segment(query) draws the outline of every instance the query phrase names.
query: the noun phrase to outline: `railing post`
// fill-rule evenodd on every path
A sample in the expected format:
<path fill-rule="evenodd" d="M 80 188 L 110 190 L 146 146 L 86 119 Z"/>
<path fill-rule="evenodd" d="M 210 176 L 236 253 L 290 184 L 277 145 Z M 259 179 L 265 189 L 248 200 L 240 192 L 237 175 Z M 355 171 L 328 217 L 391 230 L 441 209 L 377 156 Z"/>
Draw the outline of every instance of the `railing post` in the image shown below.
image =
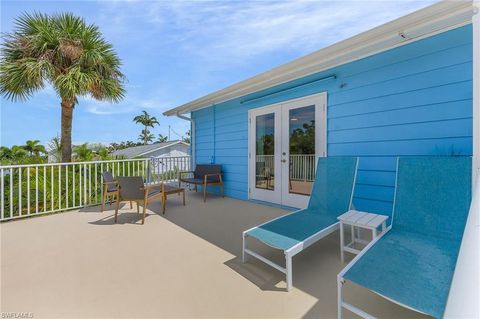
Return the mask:
<path fill-rule="evenodd" d="M 4 170 L 3 167 L 0 171 L 0 183 L 1 181 L 0 188 L 0 192 L 1 196 L 0 200 L 1 200 L 0 206 L 1 218 L 3 220 L 5 216 L 4 215 Z"/>
<path fill-rule="evenodd" d="M 22 173 L 21 166 L 18 170 L 18 197 L 19 195 L 18 202 L 19 216 L 23 215 L 22 214 Z"/>
<path fill-rule="evenodd" d="M 84 163 L 83 166 L 83 180 L 84 184 L 83 191 L 84 191 L 83 206 L 86 207 L 87 205 L 87 185 L 86 181 L 87 177 L 86 168 L 86 163 Z"/>

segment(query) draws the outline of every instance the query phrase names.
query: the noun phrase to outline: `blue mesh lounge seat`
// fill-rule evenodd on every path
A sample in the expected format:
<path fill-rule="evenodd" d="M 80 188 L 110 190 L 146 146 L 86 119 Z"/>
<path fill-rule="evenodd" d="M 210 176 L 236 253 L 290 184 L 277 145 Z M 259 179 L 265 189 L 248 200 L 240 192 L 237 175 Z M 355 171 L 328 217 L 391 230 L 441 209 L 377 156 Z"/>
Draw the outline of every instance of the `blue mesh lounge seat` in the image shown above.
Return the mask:
<path fill-rule="evenodd" d="M 338 317 L 342 318 L 343 308 L 347 309 L 365 318 L 374 318 L 355 306 L 343 301 L 342 293 L 343 285 L 348 281 L 364 287 L 400 305 L 436 318 L 442 318 L 444 313 L 469 208 L 471 197 L 471 157 L 425 157 L 423 158 L 399 158 L 397 168 L 397 179 L 392 224 L 384 234 L 373 241 L 358 255 L 354 258 L 338 276 Z"/>
<path fill-rule="evenodd" d="M 318 159 L 316 176 L 307 209 L 300 210 L 272 220 L 243 232 L 243 248 L 242 261 L 246 262 L 247 254 L 255 257 L 282 272 L 286 274 L 287 291 L 291 289 L 292 283 L 292 257 L 322 238 L 339 228 L 337 217 L 349 210 L 351 206 L 356 175 L 358 159 L 349 157 L 327 157 Z M 246 247 L 246 237 L 252 237 L 271 247 L 285 251 L 286 267 L 276 264 Z"/>

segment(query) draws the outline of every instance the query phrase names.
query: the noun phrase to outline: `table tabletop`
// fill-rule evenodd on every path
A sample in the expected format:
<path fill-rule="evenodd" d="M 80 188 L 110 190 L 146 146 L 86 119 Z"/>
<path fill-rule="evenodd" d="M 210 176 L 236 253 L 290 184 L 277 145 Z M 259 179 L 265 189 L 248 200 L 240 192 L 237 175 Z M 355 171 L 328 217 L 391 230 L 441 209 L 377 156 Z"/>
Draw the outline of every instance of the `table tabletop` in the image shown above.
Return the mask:
<path fill-rule="evenodd" d="M 339 216 L 338 215 L 338 220 L 346 224 L 368 228 L 377 228 L 389 218 L 385 215 L 376 214 L 365 212 L 354 210 L 349 210 L 349 211 Z"/>

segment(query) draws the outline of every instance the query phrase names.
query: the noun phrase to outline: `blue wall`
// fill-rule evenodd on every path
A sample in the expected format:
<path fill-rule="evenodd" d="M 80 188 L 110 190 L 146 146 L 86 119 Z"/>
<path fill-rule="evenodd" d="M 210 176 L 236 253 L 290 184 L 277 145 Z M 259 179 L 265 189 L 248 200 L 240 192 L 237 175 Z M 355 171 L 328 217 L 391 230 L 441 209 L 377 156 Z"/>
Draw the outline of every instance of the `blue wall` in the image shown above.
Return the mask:
<path fill-rule="evenodd" d="M 196 123 L 196 163 L 213 163 L 224 164 L 226 195 L 242 199 L 248 199 L 248 109 L 259 107 L 324 91 L 328 92 L 328 156 L 347 155 L 360 156 L 359 169 L 354 199 L 356 208 L 373 212 L 391 213 L 394 189 L 396 156 L 421 155 L 472 155 L 472 29 L 470 25 L 459 28 L 353 62 L 276 87 L 193 112 L 192 116 Z M 335 73 L 337 79 L 302 86 L 298 88 L 249 102 L 241 103 L 246 100 L 315 80 Z"/>

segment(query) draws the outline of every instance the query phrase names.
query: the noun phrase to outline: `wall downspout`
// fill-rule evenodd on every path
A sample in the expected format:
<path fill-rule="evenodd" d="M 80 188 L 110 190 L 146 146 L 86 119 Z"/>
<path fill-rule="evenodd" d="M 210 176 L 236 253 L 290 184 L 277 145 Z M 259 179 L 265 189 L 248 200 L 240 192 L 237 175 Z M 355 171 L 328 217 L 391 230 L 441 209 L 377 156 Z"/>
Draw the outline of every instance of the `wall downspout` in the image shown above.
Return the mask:
<path fill-rule="evenodd" d="M 191 123 L 190 134 L 190 144 L 191 160 L 190 158 L 191 163 L 190 164 L 191 170 L 195 169 L 195 142 L 195 122 L 192 118 L 181 115 L 178 111 L 175 115 L 179 118 L 183 120 L 189 121 Z"/>

